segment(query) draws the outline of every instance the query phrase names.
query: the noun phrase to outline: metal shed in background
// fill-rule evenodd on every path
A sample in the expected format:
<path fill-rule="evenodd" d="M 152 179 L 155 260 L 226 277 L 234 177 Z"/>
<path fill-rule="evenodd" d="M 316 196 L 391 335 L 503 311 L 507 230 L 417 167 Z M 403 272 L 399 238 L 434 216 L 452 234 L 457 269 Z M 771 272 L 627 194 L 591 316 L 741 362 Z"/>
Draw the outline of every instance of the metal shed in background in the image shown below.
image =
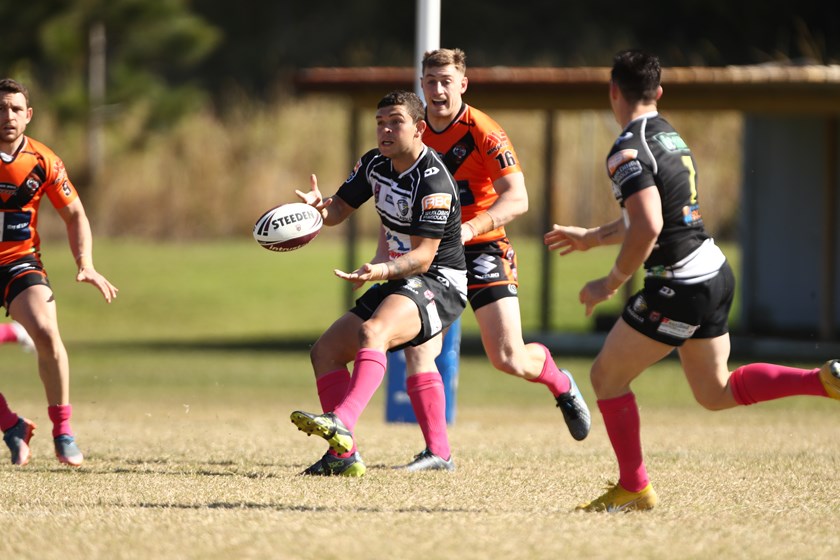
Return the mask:
<path fill-rule="evenodd" d="M 824 359 L 838 353 L 840 326 L 840 225 L 840 66 L 745 66 L 739 67 L 676 67 L 663 69 L 662 82 L 668 93 L 662 104 L 668 110 L 735 110 L 744 114 L 743 168 L 741 233 L 742 269 L 739 278 L 741 305 L 741 330 L 753 336 L 733 338 L 733 353 Z M 555 112 L 562 110 L 605 110 L 609 68 L 542 68 L 494 67 L 467 69 L 470 81 L 469 102 L 482 109 L 537 110 L 545 111 L 545 154 L 553 154 Z M 414 68 L 371 67 L 363 68 L 313 68 L 300 70 L 295 80 L 300 93 L 331 93 L 351 100 L 351 136 L 348 159 L 354 162 L 360 152 L 358 141 L 359 113 L 373 106 L 386 91 L 397 88 L 412 89 L 418 79 Z M 547 198 L 542 219 L 547 230 L 552 221 L 554 171 L 558 162 L 547 156 L 544 166 Z M 548 252 L 542 266 L 543 314 L 550 309 Z M 573 339 L 570 348 L 596 351 L 601 341 Z M 348 255 L 349 265 L 357 265 L 352 227 Z M 544 331 L 538 337 L 559 347 L 564 345 Z M 549 323 L 547 315 L 540 319 L 545 331 Z"/>

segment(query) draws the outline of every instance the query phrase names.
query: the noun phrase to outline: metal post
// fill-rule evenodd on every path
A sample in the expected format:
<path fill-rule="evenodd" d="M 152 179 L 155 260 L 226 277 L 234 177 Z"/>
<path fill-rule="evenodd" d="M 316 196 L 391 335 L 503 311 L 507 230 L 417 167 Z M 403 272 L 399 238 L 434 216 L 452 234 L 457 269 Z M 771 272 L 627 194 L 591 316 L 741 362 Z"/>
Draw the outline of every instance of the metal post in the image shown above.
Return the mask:
<path fill-rule="evenodd" d="M 349 124 L 349 151 L 348 156 L 349 160 L 349 164 L 348 168 L 352 168 L 360 156 L 359 137 L 359 130 L 360 126 L 359 122 L 361 112 L 357 105 L 357 102 L 353 101 L 349 114 L 350 119 Z M 346 261 L 345 270 L 352 271 L 358 266 L 357 258 L 358 226 L 356 213 L 352 213 L 348 219 L 347 225 L 346 256 Z M 353 306 L 354 300 L 354 291 L 351 283 L 345 283 L 345 308 L 348 309 Z"/>
<path fill-rule="evenodd" d="M 426 51 L 440 48 L 440 0 L 416 0 L 416 29 L 415 52 L 415 91 L 422 99 L 423 95 L 419 78 L 422 73 L 422 58 Z"/>
<path fill-rule="evenodd" d="M 543 207 L 542 217 L 543 225 L 542 231 L 546 232 L 550 230 L 553 224 L 553 213 L 556 202 L 553 180 L 555 173 L 555 164 L 554 160 L 555 148 L 555 134 L 556 112 L 550 109 L 545 112 L 544 149 L 544 175 L 545 203 Z M 552 302 L 552 254 L 547 250 L 543 250 L 542 254 L 540 322 L 540 330 L 545 333 L 550 332 L 550 325 Z"/>
<path fill-rule="evenodd" d="M 103 115 L 106 91 L 106 30 L 102 21 L 93 23 L 89 30 L 89 65 L 88 84 L 89 106 L 88 155 L 88 160 L 93 186 L 97 187 L 100 182 L 104 159 L 102 144 L 102 137 Z"/>

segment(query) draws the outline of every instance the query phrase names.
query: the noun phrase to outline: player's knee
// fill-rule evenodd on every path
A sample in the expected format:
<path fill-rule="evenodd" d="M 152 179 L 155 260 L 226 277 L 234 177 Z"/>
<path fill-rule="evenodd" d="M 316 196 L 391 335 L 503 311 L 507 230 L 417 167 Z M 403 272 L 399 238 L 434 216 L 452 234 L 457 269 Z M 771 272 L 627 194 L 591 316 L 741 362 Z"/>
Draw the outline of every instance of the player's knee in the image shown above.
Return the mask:
<path fill-rule="evenodd" d="M 717 411 L 724 410 L 732 406 L 723 398 L 723 394 L 722 393 L 718 395 L 705 395 L 695 394 L 695 399 L 697 403 L 705 409 L 711 411 Z"/>
<path fill-rule="evenodd" d="M 597 358 L 590 370 L 590 382 L 597 398 L 602 398 L 615 392 L 616 388 L 611 380 L 610 372 L 601 365 Z"/>
<path fill-rule="evenodd" d="M 322 350 L 324 346 L 320 338 L 311 346 L 309 353 L 310 362 L 314 366 L 319 362 L 321 357 L 323 353 Z"/>
<path fill-rule="evenodd" d="M 525 373 L 524 360 L 517 359 L 513 352 L 512 353 L 504 350 L 487 355 L 492 365 L 497 370 L 510 375 L 518 377 L 524 377 Z"/>
<path fill-rule="evenodd" d="M 385 336 L 383 326 L 380 322 L 373 320 L 367 320 L 361 326 L 359 332 L 360 347 L 364 348 L 368 348 L 385 346 L 384 342 Z"/>

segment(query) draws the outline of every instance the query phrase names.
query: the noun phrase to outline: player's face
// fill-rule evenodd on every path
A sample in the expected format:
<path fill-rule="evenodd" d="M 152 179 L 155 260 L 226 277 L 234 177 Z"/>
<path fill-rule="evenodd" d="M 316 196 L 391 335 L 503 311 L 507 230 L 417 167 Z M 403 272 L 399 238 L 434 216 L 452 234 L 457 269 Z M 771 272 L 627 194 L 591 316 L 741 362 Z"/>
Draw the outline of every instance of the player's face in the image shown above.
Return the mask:
<path fill-rule="evenodd" d="M 421 80 L 423 91 L 427 105 L 427 115 L 430 121 L 436 128 L 441 124 L 446 125 L 456 117 L 462 103 L 462 94 L 466 91 L 467 83 L 466 77 L 452 65 L 448 65 L 440 67 L 431 67 L 427 68 Z"/>
<path fill-rule="evenodd" d="M 17 148 L 16 144 L 24 132 L 28 123 L 30 122 L 32 114 L 32 109 L 28 107 L 24 95 L 20 93 L 6 93 L 0 95 L 0 150 L 8 153 L 13 151 Z"/>
<path fill-rule="evenodd" d="M 379 108 L 376 113 L 378 148 L 383 155 L 395 161 L 401 161 L 409 157 L 412 164 L 416 158 L 416 150 L 423 144 L 420 140 L 422 130 L 418 128 L 419 123 L 414 123 L 405 106 L 397 105 Z"/>

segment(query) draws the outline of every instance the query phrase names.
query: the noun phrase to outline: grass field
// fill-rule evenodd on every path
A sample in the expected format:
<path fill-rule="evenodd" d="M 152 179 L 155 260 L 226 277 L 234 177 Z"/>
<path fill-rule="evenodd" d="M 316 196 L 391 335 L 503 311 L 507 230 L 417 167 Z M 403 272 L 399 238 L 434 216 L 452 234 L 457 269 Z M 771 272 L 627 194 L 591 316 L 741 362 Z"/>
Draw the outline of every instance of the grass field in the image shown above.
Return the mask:
<path fill-rule="evenodd" d="M 60 320 L 71 357 L 76 433 L 88 460 L 79 470 L 64 469 L 53 459 L 43 394 L 32 357 L 13 346 L 0 346 L 3 362 L 0 387 L 14 409 L 38 422 L 32 463 L 23 469 L 12 467 L 0 449 L 0 521 L 6 532 L 0 543 L 0 559 L 268 558 L 456 559 L 511 558 L 834 558 L 840 545 L 836 522 L 840 499 L 834 480 L 840 468 L 840 443 L 836 437 L 840 408 L 828 399 L 796 398 L 718 413 L 706 412 L 694 403 L 675 361 L 666 360 L 633 385 L 641 408 L 646 459 L 662 505 L 651 512 L 613 515 L 574 514 L 573 506 L 596 495 L 617 472 L 599 414 L 593 410 L 593 430 L 586 442 L 573 442 L 545 389 L 494 373 L 481 355 L 462 357 L 456 419 L 450 431 L 458 469 L 455 473 L 402 473 L 387 467 L 406 462 L 424 446 L 417 426 L 384 423 L 383 394 L 379 392 L 357 426 L 358 442 L 370 470 L 364 479 L 305 479 L 294 475 L 323 454 L 324 442 L 302 436 L 287 419 L 291 410 L 318 408 L 306 353 L 278 350 L 285 336 L 305 340 L 341 311 L 341 292 L 323 278 L 341 259 L 324 256 L 315 268 L 304 253 L 274 256 L 241 242 L 202 246 L 158 246 L 141 243 L 103 242 L 97 246 L 97 266 L 122 289 L 116 304 L 106 306 L 91 287 L 74 285 L 65 246 L 47 247 L 47 266 L 59 297 Z M 595 408 L 586 373 L 592 358 L 568 355 L 557 360 L 576 373 L 585 398 Z M 576 304 L 563 312 L 572 328 L 587 329 Z M 593 259 L 568 283 L 574 294 L 587 271 L 605 266 Z"/>

